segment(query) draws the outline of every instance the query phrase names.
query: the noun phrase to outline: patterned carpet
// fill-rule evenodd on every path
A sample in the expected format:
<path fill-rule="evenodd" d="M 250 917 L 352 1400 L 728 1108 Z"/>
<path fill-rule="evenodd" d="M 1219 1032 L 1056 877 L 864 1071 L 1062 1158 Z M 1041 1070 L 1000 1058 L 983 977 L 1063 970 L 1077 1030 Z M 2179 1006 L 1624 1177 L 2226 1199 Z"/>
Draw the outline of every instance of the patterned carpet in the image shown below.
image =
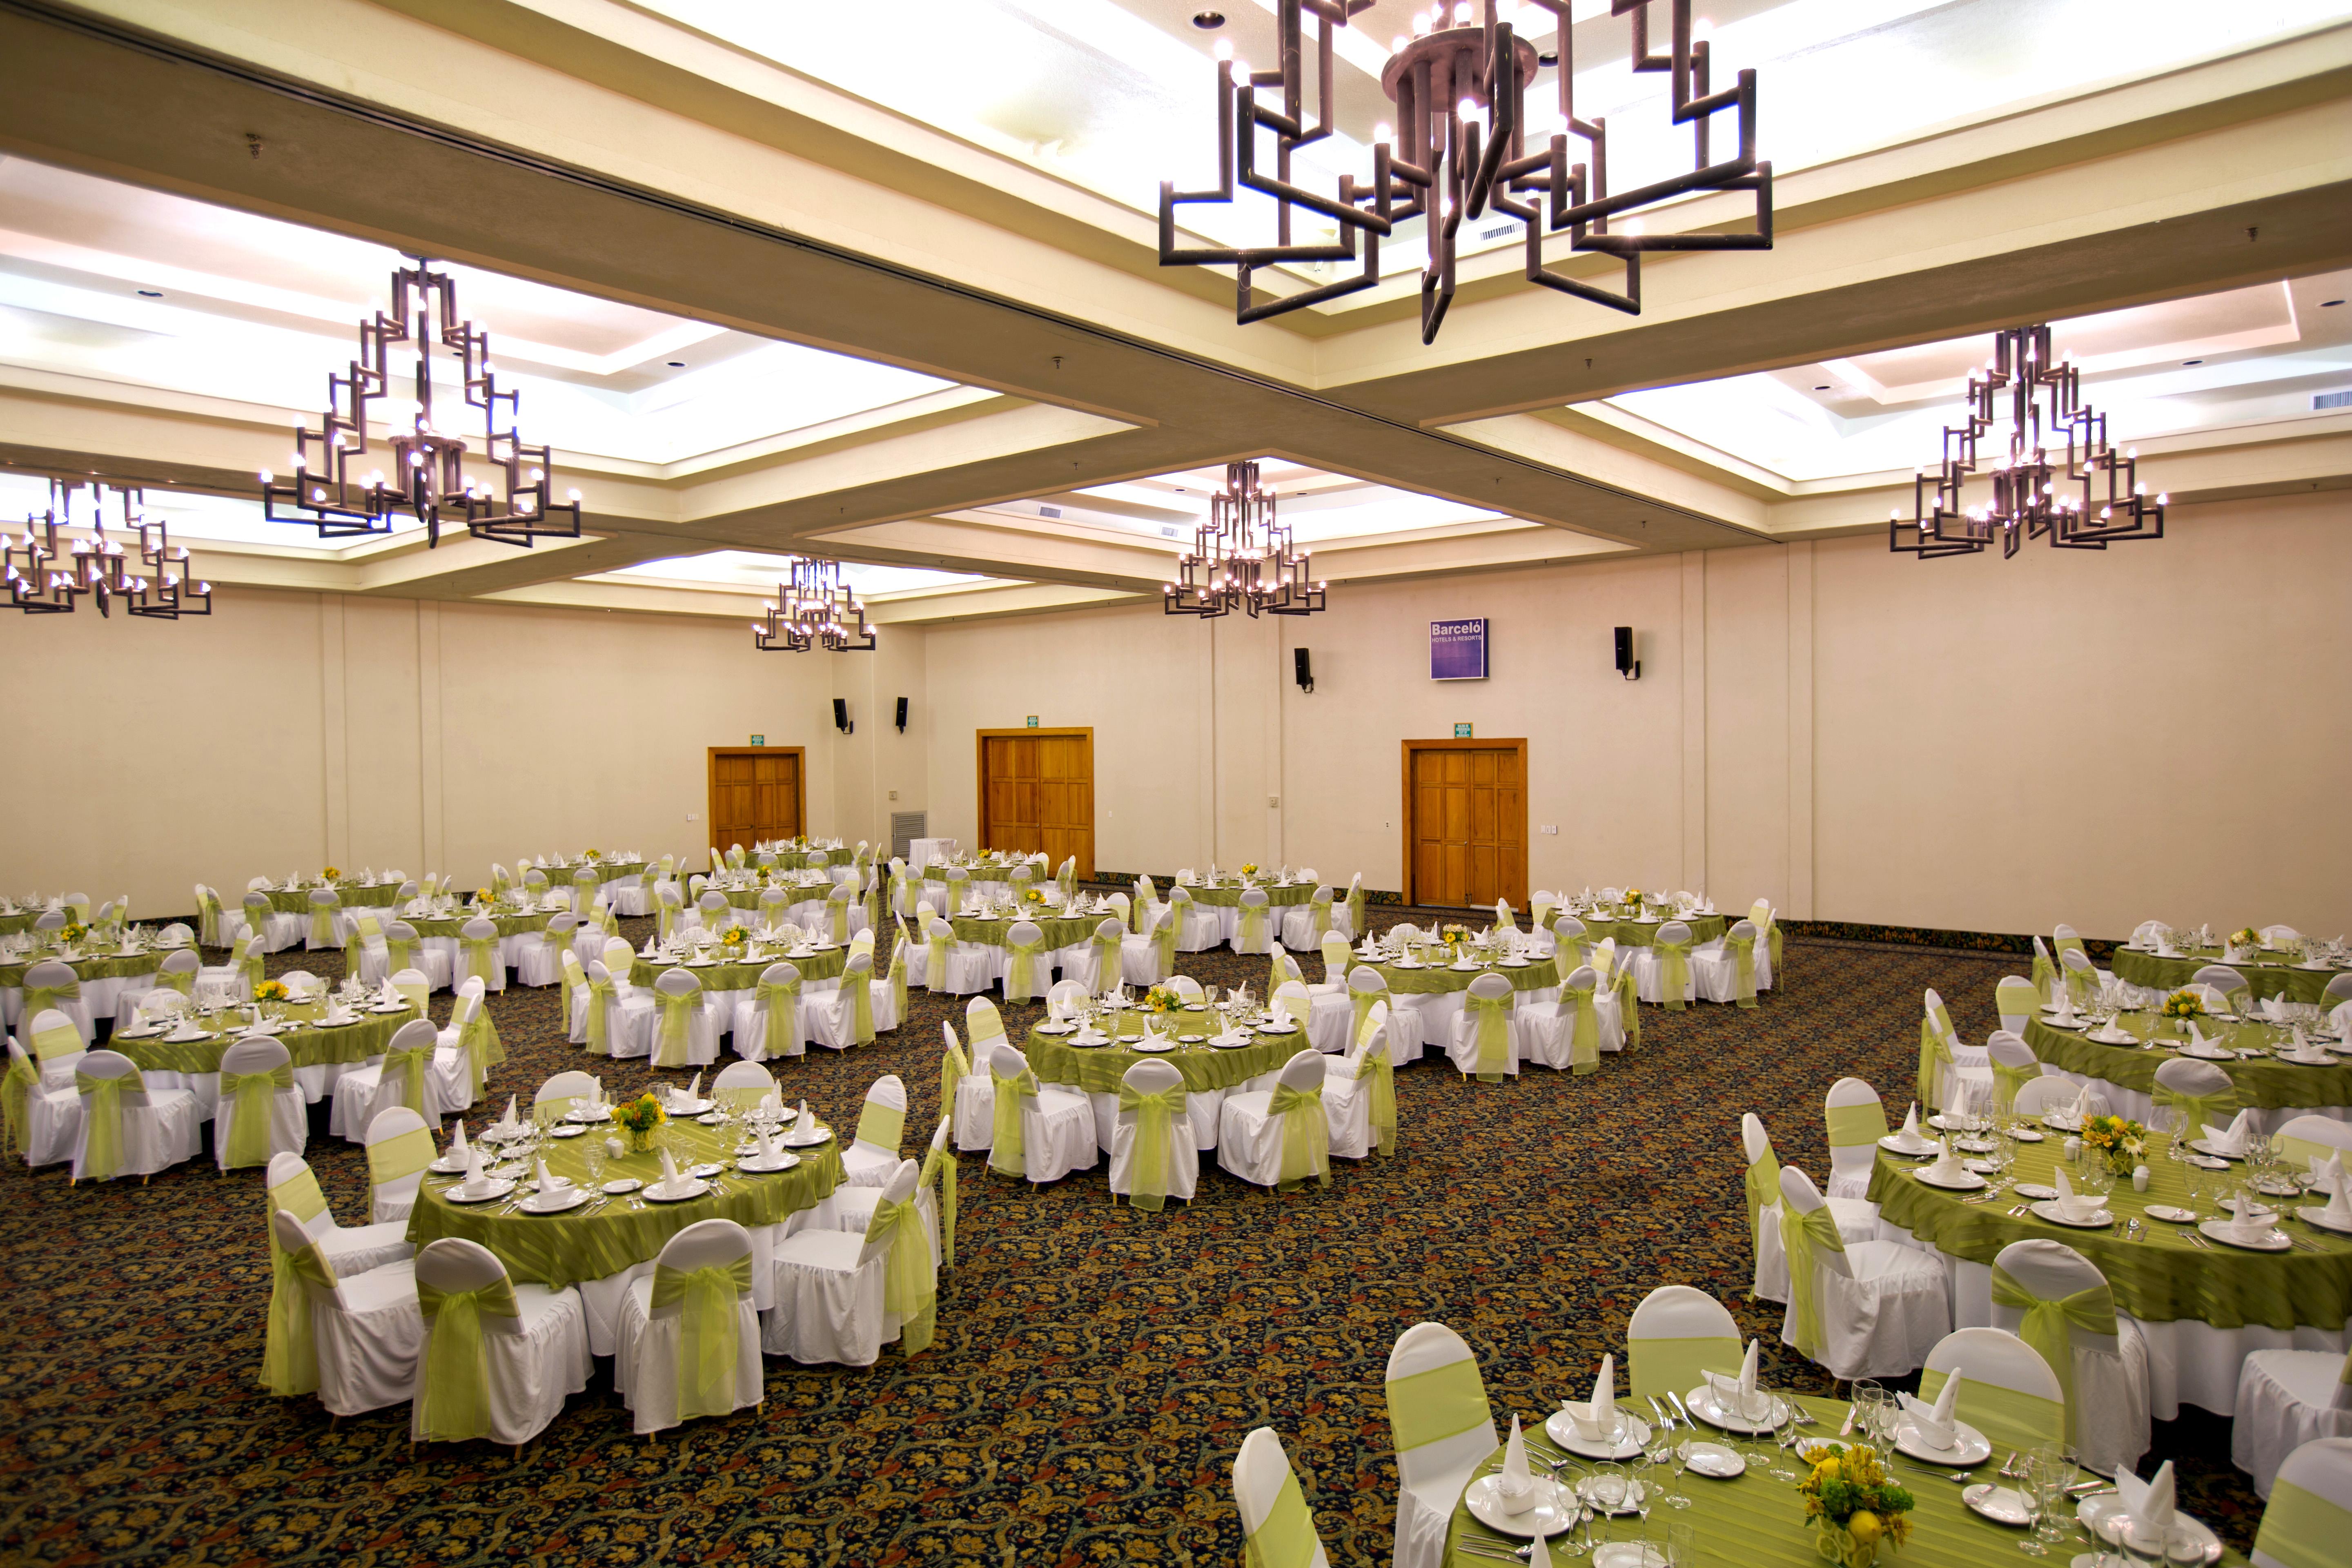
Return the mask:
<path fill-rule="evenodd" d="M 1496 1410 L 1539 1410 L 1588 1380 L 1652 1285 L 1685 1281 L 1715 1292 L 1765 1344 L 1769 1382 L 1828 1393 L 1828 1379 L 1777 1344 L 1780 1309 L 1751 1306 L 1737 1116 L 1763 1114 L 1784 1160 L 1826 1170 L 1820 1100 L 1836 1076 L 1859 1072 L 1900 1107 L 1914 1072 L 1920 989 L 1936 985 L 1970 1038 L 1992 1028 L 1992 988 L 2009 959 L 1813 941 L 1789 946 L 1793 984 L 1756 1010 L 1644 1011 L 1643 1046 L 1582 1079 L 1539 1069 L 1499 1087 L 1475 1085 L 1431 1057 L 1400 1074 L 1401 1153 L 1339 1168 L 1329 1189 L 1276 1196 L 1205 1168 L 1198 1201 L 1155 1216 L 1108 1205 L 1102 1167 L 1041 1190 L 1003 1182 L 965 1159 L 958 1267 L 943 1274 L 938 1343 L 910 1362 L 891 1347 L 874 1369 L 810 1369 L 771 1359 L 766 1409 L 638 1440 L 604 1372 L 520 1460 L 488 1444 L 410 1448 L 405 1406 L 332 1426 L 313 1400 L 276 1401 L 257 1385 L 268 1285 L 257 1172 L 217 1176 L 207 1160 L 138 1183 L 68 1190 L 61 1167 L 0 1173 L 0 1562 L 47 1563 L 752 1563 L 783 1564 L 1234 1564 L 1243 1557 L 1228 1466 L 1247 1430 L 1271 1424 L 1291 1450 L 1334 1565 L 1389 1562 L 1395 1481 L 1381 1377 L 1391 1341 L 1415 1321 L 1447 1321 L 1476 1348 Z M 909 1088 L 908 1147 L 936 1121 L 941 1003 L 916 992 L 907 1026 L 868 1048 L 784 1065 L 785 1089 L 845 1126 L 873 1077 L 896 1070 Z M 2158 1429 L 2157 1456 L 2179 1458 L 2184 1502 L 2244 1548 L 2260 1505 L 2227 1461 L 2227 1422 L 2195 1415 Z M 556 993 L 510 990 L 491 1005 L 510 1058 L 491 1086 L 499 1100 L 581 1059 L 558 1026 Z M 309 1152 L 339 1217 L 365 1210 L 365 1167 L 355 1148 L 325 1140 L 320 1105 Z M 1181 966 L 1207 983 L 1264 984 L 1265 959 L 1192 954 Z M 1013 1008 L 1015 1039 L 1035 1010 Z"/>

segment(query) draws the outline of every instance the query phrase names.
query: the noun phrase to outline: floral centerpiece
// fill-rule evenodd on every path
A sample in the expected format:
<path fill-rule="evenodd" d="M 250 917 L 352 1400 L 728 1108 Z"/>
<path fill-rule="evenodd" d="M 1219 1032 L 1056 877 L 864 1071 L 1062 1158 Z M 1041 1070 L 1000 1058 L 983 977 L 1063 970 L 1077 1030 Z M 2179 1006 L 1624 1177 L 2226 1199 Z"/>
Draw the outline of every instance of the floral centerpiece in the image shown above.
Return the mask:
<path fill-rule="evenodd" d="M 1255 877 L 1260 869 L 1256 862 L 1245 862 L 1239 868 L 1242 877 Z"/>
<path fill-rule="evenodd" d="M 478 907 L 487 907 L 494 903 L 494 894 L 489 888 L 478 888 L 473 896 L 473 902 Z"/>
<path fill-rule="evenodd" d="M 649 1091 L 641 1097 L 614 1107 L 612 1115 L 612 1122 L 628 1136 L 631 1146 L 635 1152 L 644 1152 L 650 1149 L 655 1132 L 667 1119 L 659 1100 Z"/>
<path fill-rule="evenodd" d="M 61 946 L 70 947 L 79 942 L 89 934 L 87 926 L 79 922 L 69 921 L 57 930 L 57 937 Z"/>
<path fill-rule="evenodd" d="M 1025 907 L 1034 908 L 1040 908 L 1046 902 L 1043 889 L 1034 886 L 1027 886 L 1023 889 L 1020 896 L 1022 904 Z"/>
<path fill-rule="evenodd" d="M 1810 1471 L 1798 1484 L 1807 1521 L 1818 1524 L 1817 1550 L 1823 1560 L 1850 1568 L 1864 1568 L 1877 1561 L 1882 1549 L 1891 1553 L 1906 1542 L 1913 1528 L 1907 1515 L 1916 1504 L 1912 1494 L 1887 1476 L 1876 1454 L 1868 1448 L 1828 1443 L 1809 1449 Z"/>
<path fill-rule="evenodd" d="M 290 992 L 283 982 L 277 980 L 265 980 L 254 987 L 253 1000 L 258 1004 L 283 1004 L 290 1000 Z"/>
<path fill-rule="evenodd" d="M 2242 928 L 2226 937 L 2225 947 L 2229 955 L 2251 954 L 2258 951 L 2262 944 L 2260 935 L 2251 928 Z"/>
<path fill-rule="evenodd" d="M 583 852 L 581 858 L 583 863 L 593 864 L 601 861 L 604 858 L 602 851 L 594 847 L 589 847 Z"/>
<path fill-rule="evenodd" d="M 343 874 L 340 868 L 330 865 L 322 868 L 320 879 L 322 886 L 332 885 L 341 880 Z"/>
<path fill-rule="evenodd" d="M 2206 1016 L 2208 1012 L 2200 993 L 2193 987 L 2184 987 L 2173 992 L 2165 998 L 2158 1010 L 2160 1018 L 2174 1021 L 2185 1029 L 2190 1020 Z"/>
<path fill-rule="evenodd" d="M 1621 894 L 1621 901 L 1633 915 L 1639 916 L 1646 900 L 1643 892 L 1637 889 L 1628 888 Z"/>
<path fill-rule="evenodd" d="M 2144 1124 L 2110 1114 L 2089 1117 L 2079 1134 L 2084 1146 L 2103 1152 L 2112 1171 L 2128 1176 L 2146 1158 L 2148 1133 Z"/>
<path fill-rule="evenodd" d="M 1185 1005 L 1182 996 L 1170 986 L 1156 984 L 1149 988 L 1143 999 L 1143 1006 L 1150 1013 L 1162 1016 L 1179 1011 Z"/>
<path fill-rule="evenodd" d="M 739 955 L 748 947 L 750 932 L 740 924 L 728 928 L 719 938 L 719 945 L 727 950 L 732 954 Z"/>

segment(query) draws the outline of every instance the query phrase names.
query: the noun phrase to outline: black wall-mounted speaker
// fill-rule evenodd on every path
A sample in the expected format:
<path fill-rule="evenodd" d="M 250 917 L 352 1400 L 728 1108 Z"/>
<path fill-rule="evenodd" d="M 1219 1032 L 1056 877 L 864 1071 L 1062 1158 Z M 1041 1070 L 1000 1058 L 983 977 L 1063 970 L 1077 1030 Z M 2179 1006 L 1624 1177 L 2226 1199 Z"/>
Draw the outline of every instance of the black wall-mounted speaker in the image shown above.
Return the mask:
<path fill-rule="evenodd" d="M 1614 655 L 1616 670 L 1628 680 L 1639 679 L 1641 663 L 1634 657 L 1633 627 L 1619 626 L 1614 629 Z"/>
<path fill-rule="evenodd" d="M 834 720 L 836 729 L 845 734 L 854 732 L 854 725 L 849 717 L 847 704 L 845 699 L 836 698 L 833 700 Z"/>
<path fill-rule="evenodd" d="M 1314 689 L 1314 679 L 1311 668 L 1309 650 L 1304 647 L 1294 649 L 1295 678 L 1297 685 L 1305 690 L 1311 693 Z"/>
<path fill-rule="evenodd" d="M 908 715 L 908 700 L 902 696 L 896 700 L 896 726 L 899 731 L 903 732 L 907 725 Z"/>

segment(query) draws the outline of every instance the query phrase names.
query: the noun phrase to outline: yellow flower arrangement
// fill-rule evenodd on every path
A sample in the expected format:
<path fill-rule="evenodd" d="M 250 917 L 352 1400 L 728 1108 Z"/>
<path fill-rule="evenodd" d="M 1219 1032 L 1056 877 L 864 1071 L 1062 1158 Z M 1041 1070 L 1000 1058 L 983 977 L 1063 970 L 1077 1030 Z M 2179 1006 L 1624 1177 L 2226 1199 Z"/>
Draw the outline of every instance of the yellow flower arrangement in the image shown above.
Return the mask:
<path fill-rule="evenodd" d="M 1144 998 L 1144 1006 L 1154 1015 L 1166 1015 L 1181 1009 L 1184 1004 L 1181 995 L 1170 987 L 1163 985 L 1153 985 L 1148 990 Z"/>
<path fill-rule="evenodd" d="M 2080 1133 L 2082 1144 L 2103 1152 L 2110 1166 L 2116 1173 L 2127 1174 L 2145 1159 L 2148 1134 L 2144 1124 L 2110 1114 L 2089 1117 Z"/>
<path fill-rule="evenodd" d="M 1798 1484 L 1807 1521 L 1819 1524 L 1818 1551 L 1824 1560 L 1850 1568 L 1864 1568 L 1875 1561 L 1882 1546 L 1898 1551 L 1911 1536 L 1912 1525 L 1907 1516 L 1916 1501 L 1906 1488 L 1890 1480 L 1872 1449 L 1824 1442 L 1805 1451 L 1811 1469 Z"/>
<path fill-rule="evenodd" d="M 265 980 L 255 987 L 253 1000 L 257 1003 L 282 1003 L 288 1001 L 290 995 L 289 989 L 282 982 L 276 980 Z"/>
<path fill-rule="evenodd" d="M 612 1123 L 628 1135 L 634 1147 L 641 1152 L 649 1147 L 653 1134 L 667 1119 L 660 1101 L 649 1091 L 638 1099 L 615 1106 L 612 1114 Z"/>
<path fill-rule="evenodd" d="M 1241 874 L 1246 877 L 1255 875 L 1260 868 L 1255 862 L 1245 862 L 1240 868 Z"/>
<path fill-rule="evenodd" d="M 1034 907 L 1041 906 L 1045 902 L 1044 891 L 1037 887 L 1030 886 L 1024 889 L 1022 894 L 1022 900 L 1024 905 Z"/>
<path fill-rule="evenodd" d="M 494 896 L 491 889 L 486 887 L 477 889 L 474 897 L 476 903 L 483 905 L 488 904 L 493 901 Z"/>
<path fill-rule="evenodd" d="M 322 883 L 330 884 L 339 881 L 343 874 L 339 868 L 330 865 L 322 868 L 320 878 Z"/>
<path fill-rule="evenodd" d="M 1638 912 L 1646 900 L 1644 893 L 1637 889 L 1628 888 L 1622 891 L 1621 901 L 1629 908 Z"/>
<path fill-rule="evenodd" d="M 748 944 L 749 933 L 745 927 L 738 925 L 729 928 L 719 938 L 720 946 L 740 950 Z"/>
<path fill-rule="evenodd" d="M 69 922 L 58 929 L 57 935 L 61 945 L 70 946 L 81 941 L 88 933 L 88 928 L 80 922 Z"/>
<path fill-rule="evenodd" d="M 2159 1013 L 2162 1017 L 2181 1022 L 2205 1016 L 2208 1012 L 2201 995 L 2195 988 L 2184 987 L 2168 994 L 2159 1007 Z"/>
<path fill-rule="evenodd" d="M 2261 939 L 2258 933 L 2251 928 L 2242 928 L 2228 936 L 2226 944 L 2229 949 L 2245 951 L 2258 950 L 2261 945 Z"/>

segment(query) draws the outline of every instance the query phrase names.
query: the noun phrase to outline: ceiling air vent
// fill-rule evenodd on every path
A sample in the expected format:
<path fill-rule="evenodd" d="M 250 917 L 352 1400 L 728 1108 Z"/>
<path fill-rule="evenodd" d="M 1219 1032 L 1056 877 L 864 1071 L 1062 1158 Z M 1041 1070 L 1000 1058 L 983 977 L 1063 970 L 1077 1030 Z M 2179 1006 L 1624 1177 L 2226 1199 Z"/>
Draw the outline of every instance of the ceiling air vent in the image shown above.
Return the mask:
<path fill-rule="evenodd" d="M 1038 510 L 1041 517 L 1048 519 L 1058 519 L 1062 516 L 1061 508 L 1041 505 Z"/>
<path fill-rule="evenodd" d="M 1484 240 L 1491 240 L 1507 237 L 1517 232 L 1518 226 L 1515 224 L 1507 224 L 1480 230 L 1480 238 Z"/>
<path fill-rule="evenodd" d="M 2352 390 L 2348 390 L 2314 395 L 2312 402 L 2313 410 L 2317 411 L 2352 406 Z"/>

